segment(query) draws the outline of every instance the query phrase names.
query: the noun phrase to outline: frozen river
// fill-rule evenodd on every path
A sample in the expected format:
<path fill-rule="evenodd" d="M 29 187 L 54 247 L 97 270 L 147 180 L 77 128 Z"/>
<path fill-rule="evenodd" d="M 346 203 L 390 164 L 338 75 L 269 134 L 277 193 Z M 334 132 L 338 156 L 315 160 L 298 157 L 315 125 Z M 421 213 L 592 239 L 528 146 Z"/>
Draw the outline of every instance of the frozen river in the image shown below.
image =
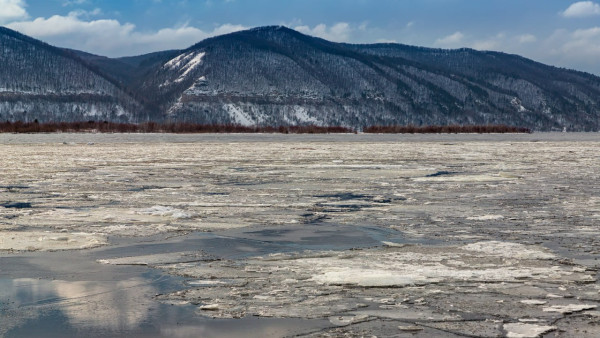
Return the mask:
<path fill-rule="evenodd" d="M 0 134 L 0 336 L 235 336 L 458 336 L 561 336 L 596 337 L 600 335 L 600 285 L 598 281 L 600 242 L 600 133 L 542 133 L 517 135 L 279 135 L 62 134 L 34 135 Z"/>

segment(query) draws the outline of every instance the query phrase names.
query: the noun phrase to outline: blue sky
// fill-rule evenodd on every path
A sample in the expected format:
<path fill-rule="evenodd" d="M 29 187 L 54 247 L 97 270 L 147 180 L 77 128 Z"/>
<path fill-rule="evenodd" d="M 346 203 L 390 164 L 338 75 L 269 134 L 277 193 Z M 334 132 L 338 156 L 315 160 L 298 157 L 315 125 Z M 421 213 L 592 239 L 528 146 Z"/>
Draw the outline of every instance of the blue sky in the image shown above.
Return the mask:
<path fill-rule="evenodd" d="M 58 46 L 78 49 L 106 56 L 126 56 L 167 49 L 184 48 L 210 36 L 263 25 L 285 25 L 311 35 L 319 36 L 333 41 L 357 43 L 392 42 L 431 47 L 448 48 L 468 47 L 483 50 L 494 50 L 518 54 L 549 64 L 600 74 L 600 1 L 544 0 L 0 0 L 0 24 Z"/>

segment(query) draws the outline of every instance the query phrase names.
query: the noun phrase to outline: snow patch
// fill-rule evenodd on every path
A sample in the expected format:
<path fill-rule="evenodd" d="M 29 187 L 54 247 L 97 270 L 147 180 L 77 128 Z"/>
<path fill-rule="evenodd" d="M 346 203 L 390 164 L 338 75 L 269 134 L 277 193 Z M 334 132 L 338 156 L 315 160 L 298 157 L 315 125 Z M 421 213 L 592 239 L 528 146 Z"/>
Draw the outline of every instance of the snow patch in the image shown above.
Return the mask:
<path fill-rule="evenodd" d="M 191 53 L 183 54 L 171 60 L 164 65 L 162 69 L 168 69 L 175 70 L 180 73 L 179 77 L 172 82 L 168 80 L 159 86 L 161 87 L 167 86 L 173 83 L 178 83 L 184 81 L 188 77 L 190 73 L 198 67 L 202 63 L 202 59 L 207 54 L 204 52 L 189 52 Z"/>
<path fill-rule="evenodd" d="M 518 112 L 527 112 L 528 110 L 524 107 L 519 99 L 515 97 L 511 100 L 511 104 L 516 108 Z"/>
<path fill-rule="evenodd" d="M 189 73 L 194 70 L 200 65 L 205 54 L 204 52 L 200 53 L 199 53 L 195 56 L 182 68 L 183 72 L 179 77 L 179 78 L 175 80 L 176 83 L 180 82 L 186 79 Z"/>
<path fill-rule="evenodd" d="M 123 116 L 127 114 L 127 113 L 122 106 L 118 105 L 115 108 L 117 116 Z"/>
<path fill-rule="evenodd" d="M 305 107 L 299 106 L 294 106 L 293 109 L 294 114 L 297 120 L 302 123 L 307 123 L 318 124 L 319 122 L 317 119 L 309 115 L 308 116 L 307 110 Z"/>
<path fill-rule="evenodd" d="M 223 107 L 228 113 L 231 118 L 237 123 L 244 126 L 252 126 L 256 124 L 253 119 L 238 106 L 234 104 L 225 104 Z"/>
<path fill-rule="evenodd" d="M 95 116 L 93 117 L 102 116 L 103 114 L 103 113 L 97 109 L 96 105 L 92 105 L 88 111 L 87 110 L 86 116 Z"/>
<path fill-rule="evenodd" d="M 206 90 L 207 80 L 205 76 L 201 76 L 187 89 L 184 92 L 185 95 L 199 95 L 204 94 L 209 92 Z"/>
<path fill-rule="evenodd" d="M 180 96 L 177 101 L 177 102 L 172 105 L 167 112 L 167 115 L 170 116 L 176 115 L 177 111 L 183 108 L 182 96 Z"/>
<path fill-rule="evenodd" d="M 180 68 L 182 63 L 187 61 L 191 56 L 192 58 L 193 53 L 188 53 L 186 54 L 182 54 L 174 58 L 166 63 L 163 67 L 165 69 L 176 69 Z"/>

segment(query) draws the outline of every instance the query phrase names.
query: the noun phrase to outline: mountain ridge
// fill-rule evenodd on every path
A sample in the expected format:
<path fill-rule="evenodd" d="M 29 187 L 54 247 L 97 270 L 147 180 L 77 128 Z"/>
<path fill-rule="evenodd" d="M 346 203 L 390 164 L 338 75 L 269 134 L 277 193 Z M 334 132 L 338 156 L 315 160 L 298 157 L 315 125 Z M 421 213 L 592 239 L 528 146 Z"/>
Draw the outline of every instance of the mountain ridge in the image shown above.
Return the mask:
<path fill-rule="evenodd" d="M 83 52 L 50 47 L 59 58 L 62 50 L 75 62 L 112 85 L 113 101 L 120 104 L 128 122 L 167 121 L 252 125 L 337 125 L 359 129 L 372 125 L 415 124 L 502 124 L 523 126 L 536 130 L 598 130 L 600 117 L 600 78 L 591 74 L 545 65 L 517 55 L 468 49 L 447 50 L 396 44 L 358 44 L 336 43 L 306 35 L 283 26 L 265 26 L 205 39 L 185 49 L 156 52 L 138 56 L 112 59 Z M 0 108 L 0 118 L 5 119 L 6 114 Z M 35 45 L 38 40 L 29 38 L 28 42 Z M 11 108 L 0 100 L 0 107 Z M 7 35 L 3 28 L 0 38 Z"/>

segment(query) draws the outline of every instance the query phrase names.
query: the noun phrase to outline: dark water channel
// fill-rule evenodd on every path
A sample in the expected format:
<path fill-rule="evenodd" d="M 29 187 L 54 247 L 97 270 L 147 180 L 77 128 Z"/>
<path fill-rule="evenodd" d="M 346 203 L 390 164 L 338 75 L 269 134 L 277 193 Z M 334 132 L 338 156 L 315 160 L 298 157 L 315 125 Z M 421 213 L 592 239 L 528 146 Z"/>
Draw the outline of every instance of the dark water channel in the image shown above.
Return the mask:
<path fill-rule="evenodd" d="M 111 246 L 90 250 L 41 253 L 16 253 L 0 255 L 0 337 L 104 337 L 108 336 L 147 337 L 238 337 L 291 336 L 320 330 L 331 325 L 325 320 L 281 319 L 268 319 L 251 317 L 242 319 L 218 320 L 199 316 L 194 305 L 169 305 L 155 301 L 154 296 L 188 288 L 185 278 L 167 274 L 163 271 L 137 265 L 121 266 L 101 264 L 96 260 L 177 252 L 201 252 L 200 260 L 230 259 L 235 260 L 277 253 L 311 250 L 337 250 L 381 246 L 381 241 L 407 243 L 400 233 L 380 228 L 337 225 L 324 223 L 290 227 L 253 227 L 209 233 L 196 233 L 170 238 L 157 238 L 133 239 L 113 238 Z"/>

